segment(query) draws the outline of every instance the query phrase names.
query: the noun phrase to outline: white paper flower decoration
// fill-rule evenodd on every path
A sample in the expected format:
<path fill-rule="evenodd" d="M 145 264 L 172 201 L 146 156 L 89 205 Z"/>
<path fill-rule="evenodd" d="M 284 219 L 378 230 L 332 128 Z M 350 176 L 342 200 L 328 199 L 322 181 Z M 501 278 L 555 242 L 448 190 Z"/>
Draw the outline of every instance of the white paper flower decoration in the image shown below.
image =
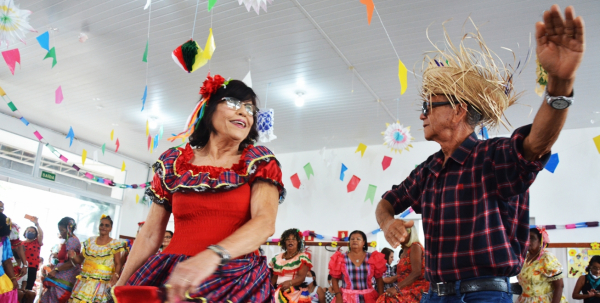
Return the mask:
<path fill-rule="evenodd" d="M 266 13 L 267 11 L 267 3 L 272 5 L 273 0 L 238 0 L 240 6 L 243 2 L 249 12 L 251 7 L 252 8 L 253 8 L 256 13 L 259 14 L 261 7 Z"/>
<path fill-rule="evenodd" d="M 25 34 L 27 31 L 36 32 L 36 30 L 29 24 L 28 20 L 29 16 L 32 12 L 28 10 L 22 10 L 17 7 L 12 0 L 0 0 L 0 48 L 4 42 L 8 47 L 12 43 L 17 41 L 17 39 L 25 43 Z"/>
<path fill-rule="evenodd" d="M 384 145 L 388 145 L 388 146 L 392 151 L 401 153 L 403 149 L 408 150 L 412 147 L 411 143 L 414 139 L 410 134 L 410 126 L 404 128 L 398 121 L 392 124 L 386 123 L 386 130 L 382 134 L 384 137 Z"/>

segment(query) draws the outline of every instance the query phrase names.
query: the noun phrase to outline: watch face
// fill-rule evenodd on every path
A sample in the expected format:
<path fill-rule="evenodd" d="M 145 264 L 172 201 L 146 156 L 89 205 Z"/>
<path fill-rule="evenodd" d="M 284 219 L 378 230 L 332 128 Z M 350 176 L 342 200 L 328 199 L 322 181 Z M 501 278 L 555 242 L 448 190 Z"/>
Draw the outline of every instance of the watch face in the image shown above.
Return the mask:
<path fill-rule="evenodd" d="M 566 108 L 569 107 L 570 103 L 568 101 L 559 98 L 552 101 L 551 105 L 553 108 L 561 110 Z"/>

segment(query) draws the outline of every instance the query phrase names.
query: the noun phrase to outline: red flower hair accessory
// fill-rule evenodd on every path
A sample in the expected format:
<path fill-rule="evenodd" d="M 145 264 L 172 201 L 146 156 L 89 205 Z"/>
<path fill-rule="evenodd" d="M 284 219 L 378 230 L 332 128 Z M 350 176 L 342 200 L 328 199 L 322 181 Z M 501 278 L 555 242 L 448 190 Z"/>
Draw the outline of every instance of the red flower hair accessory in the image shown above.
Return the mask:
<path fill-rule="evenodd" d="M 212 94 L 214 94 L 221 86 L 226 85 L 225 80 L 222 76 L 216 74 L 213 78 L 209 75 L 208 75 L 201 88 L 199 94 L 201 94 L 203 98 L 207 99 L 208 100 Z"/>

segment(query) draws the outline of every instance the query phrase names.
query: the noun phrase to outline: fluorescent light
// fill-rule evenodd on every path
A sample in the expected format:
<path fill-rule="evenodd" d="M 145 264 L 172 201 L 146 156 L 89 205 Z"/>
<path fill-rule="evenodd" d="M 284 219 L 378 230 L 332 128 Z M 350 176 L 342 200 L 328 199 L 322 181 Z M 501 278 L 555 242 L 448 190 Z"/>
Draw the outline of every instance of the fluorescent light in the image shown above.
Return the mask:
<path fill-rule="evenodd" d="M 301 107 L 304 105 L 304 92 L 296 92 L 297 95 L 295 101 L 296 106 Z"/>

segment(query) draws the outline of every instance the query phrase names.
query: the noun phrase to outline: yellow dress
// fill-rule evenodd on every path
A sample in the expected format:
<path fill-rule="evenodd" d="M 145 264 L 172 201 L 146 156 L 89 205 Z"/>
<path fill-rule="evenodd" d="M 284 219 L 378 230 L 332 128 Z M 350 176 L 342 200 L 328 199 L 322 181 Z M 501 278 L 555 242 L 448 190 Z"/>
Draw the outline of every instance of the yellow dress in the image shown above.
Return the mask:
<path fill-rule="evenodd" d="M 519 303 L 551 303 L 553 298 L 553 291 L 552 282 L 564 278 L 562 266 L 555 256 L 548 252 L 544 252 L 540 259 L 529 263 L 525 262 L 524 266 L 517 278 L 523 290 L 517 301 Z M 562 303 L 569 303 L 563 295 L 560 301 Z"/>
<path fill-rule="evenodd" d="M 99 302 L 101 303 L 108 302 L 111 297 L 108 291 L 110 287 L 109 283 L 115 270 L 114 259 L 114 254 L 125 251 L 126 243 L 122 241 L 114 239 L 106 245 L 98 245 L 96 242 L 97 237 L 91 237 L 83 243 L 82 254 L 85 259 L 81 273 L 77 278 L 77 281 L 73 289 L 72 295 L 69 301 L 74 303 L 83 302 Z"/>

